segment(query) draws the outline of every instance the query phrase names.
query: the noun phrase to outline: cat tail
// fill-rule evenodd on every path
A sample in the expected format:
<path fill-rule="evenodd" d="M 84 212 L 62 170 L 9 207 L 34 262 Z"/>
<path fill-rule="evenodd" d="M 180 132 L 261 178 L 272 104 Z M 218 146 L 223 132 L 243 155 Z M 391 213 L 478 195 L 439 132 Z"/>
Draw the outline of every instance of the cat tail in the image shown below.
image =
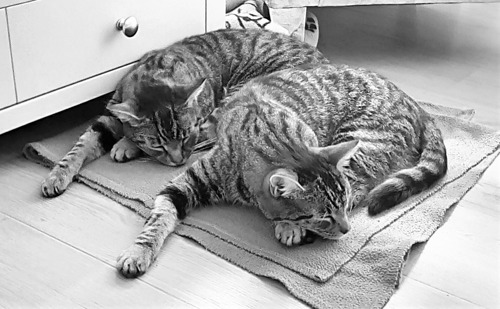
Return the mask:
<path fill-rule="evenodd" d="M 391 175 L 383 182 L 370 191 L 365 201 L 369 214 L 374 215 L 390 208 L 412 196 L 430 187 L 446 174 L 447 170 L 447 158 L 446 149 L 439 129 L 438 129 L 431 116 L 427 116 L 424 126 L 424 130 L 421 139 L 422 150 L 419 161 L 416 166 L 398 171 Z"/>

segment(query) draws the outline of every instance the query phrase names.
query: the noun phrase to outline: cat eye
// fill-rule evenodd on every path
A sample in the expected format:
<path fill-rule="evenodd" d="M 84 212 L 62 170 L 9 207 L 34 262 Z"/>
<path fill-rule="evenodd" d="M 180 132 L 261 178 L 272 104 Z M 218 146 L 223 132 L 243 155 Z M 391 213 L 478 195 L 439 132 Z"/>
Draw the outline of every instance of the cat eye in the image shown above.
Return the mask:
<path fill-rule="evenodd" d="M 138 145 L 144 145 L 145 143 L 146 142 L 142 139 L 133 137 L 134 138 L 131 138 L 132 141 Z"/>
<path fill-rule="evenodd" d="M 325 219 L 323 219 L 320 221 L 319 222 L 318 227 L 322 229 L 328 229 L 332 226 L 334 221 L 333 220 L 333 219 L 329 217 Z"/>
<path fill-rule="evenodd" d="M 295 218 L 287 218 L 277 217 L 270 219 L 277 222 L 280 221 L 301 221 L 311 219 L 315 216 L 312 215 L 301 215 Z"/>
<path fill-rule="evenodd" d="M 148 139 L 146 140 L 156 139 L 156 136 L 151 134 L 141 133 L 137 133 L 134 135 L 138 138 L 137 139 L 141 138 L 139 139 Z"/>
<path fill-rule="evenodd" d="M 156 140 L 151 143 L 150 144 L 151 148 L 158 149 L 163 149 L 162 144 L 162 143 Z"/>
<path fill-rule="evenodd" d="M 188 130 L 187 130 L 183 132 L 183 136 L 182 140 L 184 143 L 188 141 L 191 137 L 190 131 Z"/>

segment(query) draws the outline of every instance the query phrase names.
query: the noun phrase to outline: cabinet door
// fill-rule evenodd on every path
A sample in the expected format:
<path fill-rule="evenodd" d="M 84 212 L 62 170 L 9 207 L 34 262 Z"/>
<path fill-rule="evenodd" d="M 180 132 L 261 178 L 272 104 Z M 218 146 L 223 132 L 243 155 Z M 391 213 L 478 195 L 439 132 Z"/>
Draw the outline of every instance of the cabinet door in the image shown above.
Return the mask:
<path fill-rule="evenodd" d="M 13 73 L 10 50 L 8 32 L 7 24 L 6 19 L 6 13 L 5 9 L 0 9 L 0 109 L 6 107 L 15 103 L 16 101 Z"/>
<path fill-rule="evenodd" d="M 177 1 L 155 0 L 140 1 L 134 0 L 50 0 L 46 1 L 35 1 L 7 8 L 11 40 L 16 84 L 19 102 L 28 99 L 122 66 L 134 62 L 147 51 L 166 46 L 186 36 L 205 32 L 205 0 L 189 0 Z M 131 16 L 136 17 L 140 28 L 135 36 L 129 38 L 115 28 L 117 20 Z"/>

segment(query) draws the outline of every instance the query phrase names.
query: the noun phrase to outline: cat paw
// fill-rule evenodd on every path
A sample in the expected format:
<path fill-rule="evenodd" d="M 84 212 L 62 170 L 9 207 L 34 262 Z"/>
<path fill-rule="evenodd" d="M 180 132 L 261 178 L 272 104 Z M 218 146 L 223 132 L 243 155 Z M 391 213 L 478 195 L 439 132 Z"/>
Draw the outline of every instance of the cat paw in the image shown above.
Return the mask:
<path fill-rule="evenodd" d="M 141 151 L 136 145 L 136 144 L 131 141 L 127 138 L 123 137 L 113 146 L 111 150 L 110 155 L 113 160 L 117 162 L 124 162 L 129 161 L 140 156 Z"/>
<path fill-rule="evenodd" d="M 362 205 L 368 208 L 368 212 L 370 216 L 374 216 L 379 214 L 385 210 L 386 208 L 383 204 L 377 201 L 364 201 Z"/>
<path fill-rule="evenodd" d="M 118 257 L 116 267 L 121 274 L 127 278 L 135 278 L 145 273 L 149 267 L 152 261 L 153 257 L 152 250 L 141 245 L 135 244 L 127 249 Z"/>
<path fill-rule="evenodd" d="M 43 196 L 48 197 L 54 197 L 62 194 L 66 189 L 71 182 L 73 178 L 69 176 L 57 165 L 50 173 L 48 177 L 42 181 L 41 189 Z"/>
<path fill-rule="evenodd" d="M 275 237 L 283 244 L 289 246 L 301 244 L 303 239 L 306 234 L 306 230 L 296 225 L 286 222 L 278 222 L 275 226 Z"/>

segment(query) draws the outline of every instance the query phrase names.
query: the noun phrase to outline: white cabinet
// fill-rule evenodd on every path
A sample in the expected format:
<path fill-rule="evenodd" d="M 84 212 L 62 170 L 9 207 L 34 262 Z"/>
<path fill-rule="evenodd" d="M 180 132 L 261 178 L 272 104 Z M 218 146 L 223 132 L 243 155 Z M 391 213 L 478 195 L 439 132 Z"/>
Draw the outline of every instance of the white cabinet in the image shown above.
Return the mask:
<path fill-rule="evenodd" d="M 11 105 L 16 103 L 16 99 L 12 65 L 11 58 L 6 15 L 5 9 L 0 9 L 0 110 Z"/>
<path fill-rule="evenodd" d="M 0 107 L 6 102 L 16 105 L 0 110 L 0 134 L 14 128 L 78 104 L 113 90 L 117 82 L 134 62 L 147 51 L 164 47 L 184 37 L 224 27 L 224 6 L 220 5 L 224 1 L 216 0 L 190 0 L 176 1 L 154 0 L 141 1 L 133 0 L 40 0 L 27 2 L 23 0 L 9 0 L 12 5 L 0 10 Z M 116 28 L 117 20 L 134 17 L 138 25 L 138 32 L 129 38 Z M 5 72 L 10 73 L 10 81 L 4 76 Z M 11 94 L 3 93 L 8 85 Z"/>
<path fill-rule="evenodd" d="M 152 49 L 168 45 L 188 35 L 205 32 L 205 0 L 190 0 L 176 1 L 154 0 L 143 1 L 131 0 L 51 0 L 47 1 L 34 1 L 9 8 L 8 15 L 16 82 L 19 100 L 23 101 L 52 90 L 135 61 L 143 54 Z M 137 34 L 129 38 L 115 28 L 119 18 L 135 17 L 139 26 Z M 185 14 L 188 7 L 190 12 Z"/>

